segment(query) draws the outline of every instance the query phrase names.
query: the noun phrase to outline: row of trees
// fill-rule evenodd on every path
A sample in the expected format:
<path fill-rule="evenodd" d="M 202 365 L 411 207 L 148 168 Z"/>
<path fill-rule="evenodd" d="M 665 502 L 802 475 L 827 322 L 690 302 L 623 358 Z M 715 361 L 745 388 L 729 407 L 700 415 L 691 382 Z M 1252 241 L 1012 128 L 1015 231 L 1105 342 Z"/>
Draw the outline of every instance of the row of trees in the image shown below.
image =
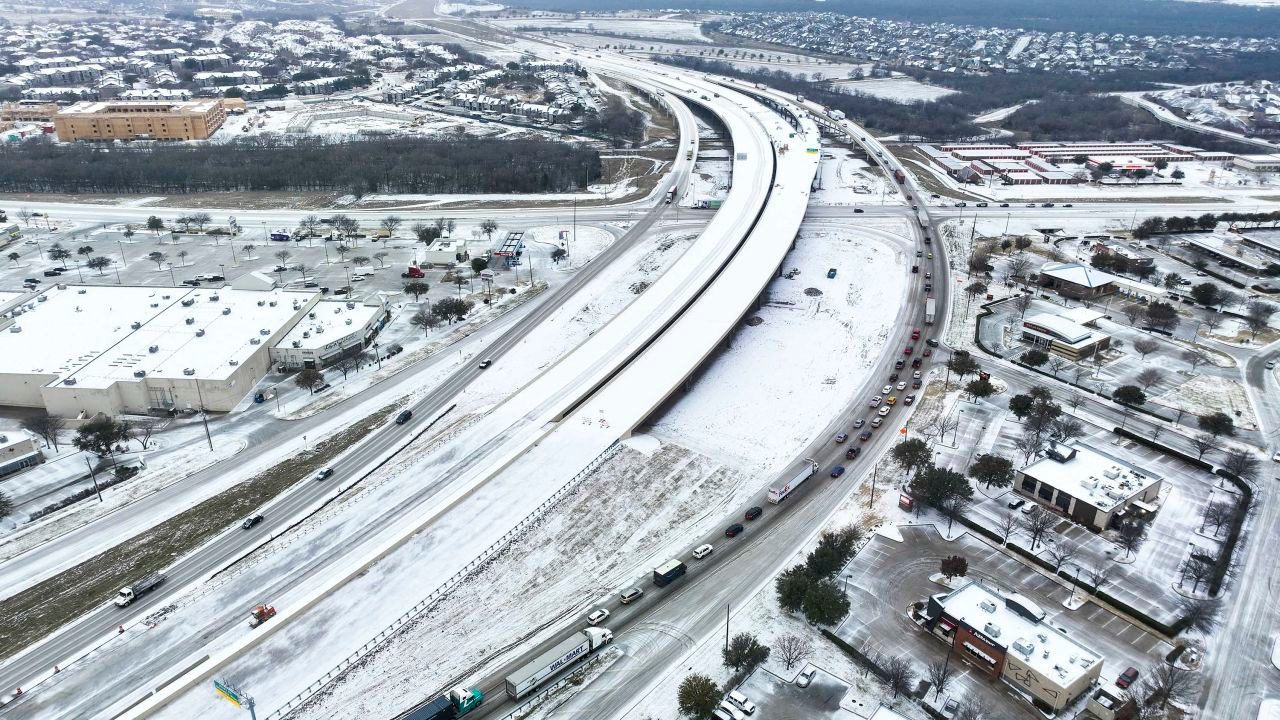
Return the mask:
<path fill-rule="evenodd" d="M 816 548 L 808 554 L 805 563 L 794 566 L 780 574 L 775 585 L 780 606 L 789 613 L 801 612 L 811 624 L 834 625 L 844 618 L 850 607 L 849 599 L 836 584 L 834 578 L 853 555 L 865 534 L 857 526 L 849 526 L 840 531 L 823 533 Z"/>
<path fill-rule="evenodd" d="M 331 142 L 313 137 L 263 136 L 219 144 L 179 144 L 129 145 L 107 148 L 85 143 L 24 142 L 0 145 L 0 192 L 129 193 L 182 193 L 208 191 L 341 191 L 361 195 L 374 192 L 427 193 L 539 193 L 571 190 L 601 177 L 602 167 L 598 151 L 585 145 L 537 139 L 433 139 L 409 137 L 389 137 Z"/>

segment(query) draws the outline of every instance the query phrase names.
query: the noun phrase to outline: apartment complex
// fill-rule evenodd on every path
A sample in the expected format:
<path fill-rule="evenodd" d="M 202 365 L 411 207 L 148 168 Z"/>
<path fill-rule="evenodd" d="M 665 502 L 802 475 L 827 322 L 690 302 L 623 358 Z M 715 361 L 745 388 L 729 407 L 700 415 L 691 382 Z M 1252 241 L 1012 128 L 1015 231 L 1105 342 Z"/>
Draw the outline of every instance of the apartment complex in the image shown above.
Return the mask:
<path fill-rule="evenodd" d="M 106 102 L 80 102 L 63 109 L 54 116 L 55 131 L 61 141 L 91 140 L 128 140 L 145 139 L 168 140 L 204 140 L 211 136 L 225 121 L 226 109 L 219 98 L 184 102 L 146 101 Z"/>

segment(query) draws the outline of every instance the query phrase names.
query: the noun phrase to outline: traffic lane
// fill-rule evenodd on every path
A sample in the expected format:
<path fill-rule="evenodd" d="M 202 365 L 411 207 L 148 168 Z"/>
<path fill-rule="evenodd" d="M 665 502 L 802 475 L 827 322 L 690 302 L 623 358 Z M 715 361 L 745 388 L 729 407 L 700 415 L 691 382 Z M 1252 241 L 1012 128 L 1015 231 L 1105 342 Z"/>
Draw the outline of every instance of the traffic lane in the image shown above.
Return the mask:
<path fill-rule="evenodd" d="M 244 535 L 236 528 L 182 562 L 182 568 L 170 568 L 168 581 L 154 592 L 141 597 L 131 606 L 134 611 L 126 619 L 117 615 L 119 609 L 107 603 L 78 622 L 77 631 L 58 636 L 23 658 L 20 664 L 8 663 L 0 671 L 0 687 L 16 687 L 106 635 L 119 624 L 133 624 L 156 607 L 165 604 L 176 591 L 218 569 L 234 556 L 247 551 L 259 543 L 263 534 L 283 530 L 295 514 L 333 491 L 331 482 L 317 483 L 309 478 L 299 481 L 295 490 L 269 509 L 257 535 Z M 530 317 L 489 345 L 483 354 L 494 359 L 500 358 L 578 290 L 645 234 L 666 208 L 656 206 L 646 218 L 579 271 L 552 296 L 557 302 L 540 302 Z M 342 461 L 333 465 L 337 479 L 354 471 L 413 432 L 414 426 L 389 424 L 377 432 L 372 443 L 364 443 Z M 437 413 L 482 371 L 473 363 L 460 369 L 413 407 L 415 414 Z M 216 466 L 191 477 L 196 480 L 216 472 L 225 473 L 229 468 Z M 396 375 L 398 382 L 379 390 L 385 390 L 409 379 L 409 373 Z M 331 410 L 336 412 L 359 396 L 353 396 Z M 318 415 L 305 425 L 317 426 L 322 421 Z M 245 456 L 232 465 L 242 465 L 252 459 Z"/>

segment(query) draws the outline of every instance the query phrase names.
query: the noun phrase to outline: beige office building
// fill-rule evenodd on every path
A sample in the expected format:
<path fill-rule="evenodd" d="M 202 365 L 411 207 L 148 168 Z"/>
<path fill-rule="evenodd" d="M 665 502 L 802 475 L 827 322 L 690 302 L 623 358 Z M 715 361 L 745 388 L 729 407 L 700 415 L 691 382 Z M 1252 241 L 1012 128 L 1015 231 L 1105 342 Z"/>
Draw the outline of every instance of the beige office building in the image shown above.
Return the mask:
<path fill-rule="evenodd" d="M 74 104 L 58 112 L 54 117 L 55 131 L 61 141 L 91 140 L 129 140 L 144 139 L 167 140 L 204 140 L 211 136 L 225 121 L 226 109 L 220 99 L 205 99 L 185 102 L 154 101 L 87 101 Z"/>

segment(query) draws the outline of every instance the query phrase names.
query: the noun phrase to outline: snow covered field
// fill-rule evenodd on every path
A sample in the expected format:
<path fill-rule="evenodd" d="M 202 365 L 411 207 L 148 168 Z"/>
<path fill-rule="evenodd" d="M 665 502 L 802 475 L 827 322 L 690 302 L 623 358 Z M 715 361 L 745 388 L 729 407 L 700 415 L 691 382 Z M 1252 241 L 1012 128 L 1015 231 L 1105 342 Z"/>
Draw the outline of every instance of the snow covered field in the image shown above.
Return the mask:
<path fill-rule="evenodd" d="M 880 204 L 886 202 L 898 204 L 905 201 L 894 185 L 872 170 L 866 161 L 855 157 L 849 149 L 824 146 L 819 171 L 819 187 L 811 194 L 810 204 L 842 206 Z"/>
<path fill-rule="evenodd" d="M 905 104 L 932 101 L 957 92 L 950 89 L 923 83 L 908 77 L 892 77 L 861 80 L 846 80 L 836 83 L 843 91 L 863 94 Z"/>
<path fill-rule="evenodd" d="M 709 38 L 702 34 L 700 20 L 670 16 L 654 16 L 636 13 L 621 13 L 600 17 L 595 16 L 574 18 L 532 12 L 530 16 L 494 19 L 493 24 L 512 30 L 519 27 L 570 29 L 586 32 L 600 31 L 615 35 L 668 39 L 674 41 L 699 42 L 709 42 Z"/>
<path fill-rule="evenodd" d="M 803 225 L 796 247 L 784 262 L 783 272 L 800 271 L 792 277 L 777 278 L 767 289 L 768 302 L 732 337 L 730 346 L 693 381 L 692 390 L 672 405 L 652 427 L 652 434 L 668 442 L 678 442 L 749 474 L 767 478 L 792 458 L 846 404 L 864 379 L 864 372 L 874 362 L 893 325 L 905 291 L 906 239 L 907 228 L 895 220 L 870 231 L 827 225 Z M 839 271 L 835 279 L 826 278 L 828 267 Z"/>

